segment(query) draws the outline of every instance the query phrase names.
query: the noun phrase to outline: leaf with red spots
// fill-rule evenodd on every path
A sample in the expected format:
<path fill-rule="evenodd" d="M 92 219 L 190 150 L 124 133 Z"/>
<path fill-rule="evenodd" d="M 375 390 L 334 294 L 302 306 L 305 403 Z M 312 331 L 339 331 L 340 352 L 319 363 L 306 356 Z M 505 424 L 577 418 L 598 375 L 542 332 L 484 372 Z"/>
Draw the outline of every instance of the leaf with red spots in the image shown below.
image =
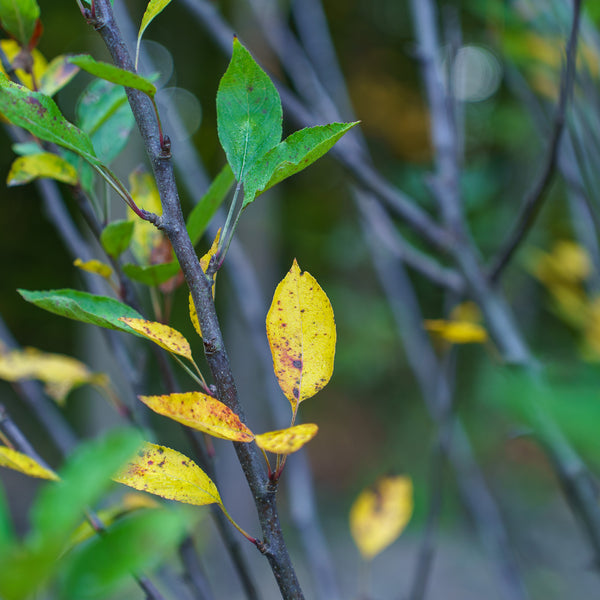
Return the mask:
<path fill-rule="evenodd" d="M 140 400 L 155 412 L 192 428 L 222 439 L 241 442 L 251 442 L 254 438 L 254 434 L 240 421 L 239 417 L 224 404 L 211 396 L 196 391 L 187 393 L 175 393 L 170 395 L 150 396 L 139 396 Z"/>
<path fill-rule="evenodd" d="M 411 479 L 404 476 L 393 476 L 380 479 L 374 488 L 364 490 L 357 498 L 351 508 L 350 515 L 350 527 L 353 538 L 364 559 L 370 560 L 398 538 L 411 518 L 413 509 L 413 488 Z"/>
<path fill-rule="evenodd" d="M 269 452 L 277 454 L 290 454 L 298 450 L 312 439 L 318 431 L 318 427 L 316 424 L 306 423 L 281 430 L 273 431 L 262 434 L 256 436 L 255 440 L 257 445 L 262 449 Z"/>
<path fill-rule="evenodd" d="M 220 239 L 221 229 L 219 229 L 216 235 L 212 245 L 208 252 L 200 259 L 200 265 L 203 271 L 206 272 L 212 258 L 217 253 L 219 241 Z M 189 304 L 189 309 L 190 319 L 196 331 L 200 337 L 202 337 L 202 333 L 195 305 L 190 291 L 188 300 Z M 215 292 L 216 273 L 213 276 L 212 291 L 214 299 Z"/>
<path fill-rule="evenodd" d="M 0 72 L 0 112 L 13 124 L 23 128 L 41 139 L 54 143 L 71 150 L 93 164 L 100 165 L 100 161 L 96 156 L 90 139 L 87 134 L 67 121 L 51 98 L 39 92 L 33 92 L 26 88 L 11 81 L 7 76 Z"/>
<path fill-rule="evenodd" d="M 313 396 L 327 384 L 333 372 L 336 337 L 336 333 L 333 310 L 329 298 L 309 272 L 301 272 L 295 259 L 292 267 L 286 276 L 277 287 L 266 320 L 267 333 L 272 353 L 275 373 L 282 391 L 290 402 L 295 412 L 300 402 Z"/>
<path fill-rule="evenodd" d="M 154 342 L 169 352 L 179 355 L 192 360 L 191 348 L 186 338 L 178 331 L 164 324 L 143 319 L 123 317 L 119 319 L 139 334 Z"/>
<path fill-rule="evenodd" d="M 133 488 L 173 500 L 194 505 L 218 504 L 222 507 L 222 502 L 216 486 L 203 470 L 190 459 L 177 451 L 166 447 L 146 442 L 138 452 L 134 459 L 129 462 L 113 479 L 118 482 Z"/>

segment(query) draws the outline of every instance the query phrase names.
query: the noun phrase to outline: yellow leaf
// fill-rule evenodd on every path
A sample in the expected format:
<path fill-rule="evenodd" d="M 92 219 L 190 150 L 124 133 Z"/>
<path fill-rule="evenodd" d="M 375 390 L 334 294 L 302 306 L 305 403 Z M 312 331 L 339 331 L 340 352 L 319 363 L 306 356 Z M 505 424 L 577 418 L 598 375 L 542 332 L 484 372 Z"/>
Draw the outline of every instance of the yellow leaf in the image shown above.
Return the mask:
<path fill-rule="evenodd" d="M 146 442 L 138 452 L 136 456 L 120 473 L 115 476 L 114 480 L 130 487 L 160 496 L 165 498 L 195 505 L 202 505 L 216 503 L 223 506 L 219 493 L 211 479 L 190 459 L 184 455 L 172 449 Z"/>
<path fill-rule="evenodd" d="M 90 372 L 86 365 L 73 358 L 59 354 L 45 353 L 33 348 L 26 349 L 0 354 L 0 378 L 9 381 L 17 381 L 23 379 L 37 379 L 45 383 L 51 396 L 59 402 L 64 399 L 73 388 L 82 384 L 96 382 L 97 374 Z"/>
<path fill-rule="evenodd" d="M 37 83 L 40 82 L 42 75 L 46 70 L 48 65 L 46 60 L 42 54 L 36 49 L 31 50 L 31 56 L 33 59 L 33 74 Z M 15 40 L 11 39 L 1 39 L 0 46 L 6 55 L 11 64 L 20 52 L 21 48 Z M 32 76 L 23 69 L 17 68 L 15 73 L 23 85 L 33 90 L 34 89 Z M 0 72 L 6 74 L 2 64 L 0 64 Z"/>
<path fill-rule="evenodd" d="M 240 421 L 239 417 L 224 404 L 211 396 L 198 392 L 191 392 L 187 393 L 175 393 L 170 395 L 152 396 L 139 396 L 140 400 L 155 412 L 195 429 L 219 438 L 241 442 L 251 442 L 254 438 L 254 434 Z"/>
<path fill-rule="evenodd" d="M 217 253 L 219 241 L 220 239 L 221 229 L 219 229 L 211 247 L 207 253 L 200 259 L 200 266 L 205 273 L 210 263 L 211 258 Z M 190 291 L 189 296 L 189 310 L 191 322 L 199 336 L 202 337 L 201 329 L 192 296 Z M 214 297 L 215 293 L 216 273 L 213 276 L 212 292 Z"/>
<path fill-rule="evenodd" d="M 149 222 L 139 219 L 131 209 L 129 209 L 129 218 L 134 220 L 134 230 L 131 242 L 131 249 L 134 256 L 141 265 L 148 265 L 152 264 L 151 258 L 154 251 L 160 247 L 164 238 L 162 232 Z M 159 215 L 163 213 L 159 193 L 152 175 L 141 170 L 135 170 L 129 175 L 130 194 L 139 207 Z"/>
<path fill-rule="evenodd" d="M 297 451 L 314 437 L 318 431 L 317 424 L 307 423 L 305 424 L 297 425 L 286 429 L 268 432 L 263 434 L 257 435 L 255 439 L 257 445 L 264 450 L 270 452 L 277 454 L 290 454 Z"/>
<path fill-rule="evenodd" d="M 56 154 L 44 152 L 17 157 L 12 164 L 7 179 L 7 185 L 12 186 L 26 184 L 37 178 L 51 178 L 75 186 L 78 182 L 78 177 L 76 169 L 64 159 Z"/>
<path fill-rule="evenodd" d="M 313 396 L 327 384 L 333 372 L 336 337 L 336 333 L 333 310 L 328 297 L 310 273 L 301 271 L 295 259 L 292 267 L 286 276 L 277 287 L 266 320 L 267 333 L 273 358 L 274 370 L 281 389 L 292 405 L 294 412 L 300 402 Z"/>
<path fill-rule="evenodd" d="M 0 465 L 34 477 L 51 480 L 59 480 L 58 475 L 52 471 L 43 467 L 33 459 L 27 455 L 5 446 L 0 446 Z"/>
<path fill-rule="evenodd" d="M 451 343 L 457 344 L 476 343 L 484 343 L 487 339 L 487 331 L 479 324 L 466 321 L 458 321 L 440 320 L 425 320 L 424 325 L 425 329 L 440 336 L 442 338 Z"/>
<path fill-rule="evenodd" d="M 191 349 L 188 341 L 180 332 L 164 324 L 156 322 L 133 318 L 122 317 L 118 319 L 125 323 L 135 331 L 170 352 L 188 358 L 191 362 L 192 358 Z"/>
<path fill-rule="evenodd" d="M 351 508 L 350 515 L 350 527 L 353 538 L 364 559 L 370 560 L 396 540 L 400 535 L 411 518 L 413 507 L 413 488 L 411 479 L 403 476 L 393 476 L 380 479 L 374 489 L 365 489 L 357 498 Z"/>
<path fill-rule="evenodd" d="M 72 264 L 82 270 L 99 275 L 107 280 L 111 277 L 113 272 L 112 268 L 108 265 L 98 260 L 94 259 L 85 262 L 78 258 Z"/>

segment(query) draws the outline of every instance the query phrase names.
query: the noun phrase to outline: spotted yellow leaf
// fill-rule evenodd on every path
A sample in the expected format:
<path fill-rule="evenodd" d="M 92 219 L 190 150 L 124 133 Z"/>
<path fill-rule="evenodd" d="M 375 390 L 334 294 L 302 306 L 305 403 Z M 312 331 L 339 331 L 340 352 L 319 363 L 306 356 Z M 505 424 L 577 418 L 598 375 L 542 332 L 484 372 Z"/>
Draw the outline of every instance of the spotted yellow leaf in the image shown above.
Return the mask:
<path fill-rule="evenodd" d="M 404 476 L 393 476 L 380 479 L 374 488 L 364 490 L 357 498 L 351 507 L 350 516 L 350 527 L 353 538 L 360 552 L 365 559 L 370 560 L 395 541 L 400 535 L 411 518 L 413 509 L 413 488 L 411 479 Z"/>
<path fill-rule="evenodd" d="M 52 471 L 42 466 L 36 461 L 27 455 L 6 446 L 0 446 L 0 465 L 20 472 L 33 477 L 51 480 L 59 480 L 58 475 Z"/>
<path fill-rule="evenodd" d="M 314 437 L 318 431 L 318 427 L 316 424 L 306 423 L 281 430 L 273 431 L 262 434 L 256 436 L 255 440 L 257 445 L 264 450 L 276 454 L 290 454 L 297 451 Z"/>
<path fill-rule="evenodd" d="M 254 438 L 254 434 L 240 421 L 239 417 L 224 404 L 211 396 L 198 392 L 191 392 L 187 393 L 176 393 L 168 395 L 152 396 L 139 396 L 140 400 L 155 412 L 195 429 L 219 438 L 241 442 L 251 442 Z"/>
<path fill-rule="evenodd" d="M 313 396 L 327 384 L 333 372 L 336 337 L 336 333 L 333 310 L 328 297 L 310 273 L 301 271 L 295 259 L 292 267 L 286 276 L 277 287 L 266 320 L 267 333 L 273 358 L 274 370 L 281 389 L 292 405 L 294 412 L 300 402 Z"/>
<path fill-rule="evenodd" d="M 110 279 L 113 272 L 112 268 L 108 265 L 96 259 L 92 259 L 88 261 L 83 261 L 77 257 L 73 264 L 80 269 L 85 271 L 99 275 L 106 279 Z"/>
<path fill-rule="evenodd" d="M 172 500 L 195 505 L 203 505 L 216 503 L 222 506 L 222 502 L 216 486 L 203 470 L 190 459 L 176 450 L 146 442 L 133 459 L 112 479 L 127 486 Z"/>
<path fill-rule="evenodd" d="M 192 360 L 191 348 L 186 338 L 178 331 L 162 323 L 144 320 L 135 318 L 122 317 L 118 319 L 125 323 L 135 331 L 168 351 Z"/>
<path fill-rule="evenodd" d="M 425 329 L 437 335 L 447 341 L 454 344 L 483 343 L 487 340 L 487 333 L 484 327 L 476 323 L 468 321 L 456 321 L 437 319 L 439 320 L 425 320 L 424 325 Z"/>
<path fill-rule="evenodd" d="M 200 259 L 200 266 L 205 273 L 210 263 L 211 258 L 217 253 L 219 241 L 220 239 L 221 229 L 219 229 L 211 247 L 207 253 Z M 202 334 L 195 306 L 191 293 L 189 295 L 189 310 L 191 322 L 199 336 L 202 337 Z M 213 292 L 213 299 L 215 294 L 216 273 L 213 276 L 212 294 Z"/>

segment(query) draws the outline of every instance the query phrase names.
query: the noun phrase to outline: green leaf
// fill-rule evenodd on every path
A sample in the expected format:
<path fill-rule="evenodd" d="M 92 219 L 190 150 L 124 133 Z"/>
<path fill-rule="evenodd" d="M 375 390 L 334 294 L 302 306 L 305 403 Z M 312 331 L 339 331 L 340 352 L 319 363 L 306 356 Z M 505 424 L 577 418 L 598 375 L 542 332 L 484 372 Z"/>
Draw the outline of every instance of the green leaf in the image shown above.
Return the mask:
<path fill-rule="evenodd" d="M 129 220 L 119 220 L 109 223 L 103 230 L 100 237 L 101 243 L 107 254 L 115 258 L 121 255 L 128 247 L 132 237 L 134 228 L 134 222 Z"/>
<path fill-rule="evenodd" d="M 77 172 L 73 166 L 64 159 L 56 154 L 43 152 L 19 157 L 14 161 L 7 177 L 7 185 L 10 186 L 22 185 L 30 182 L 37 178 L 51 178 L 72 185 L 76 185 L 78 181 L 78 177 Z"/>
<path fill-rule="evenodd" d="M 69 60 L 68 56 L 61 55 L 54 58 L 48 65 L 40 79 L 39 91 L 48 96 L 52 96 L 70 82 L 79 70 L 77 66 L 73 65 Z"/>
<path fill-rule="evenodd" d="M 5 492 L 3 486 L 0 484 L 0 557 L 16 540 L 13 524 Z"/>
<path fill-rule="evenodd" d="M 139 266 L 131 263 L 123 265 L 123 271 L 129 278 L 149 286 L 157 286 L 167 281 L 177 274 L 180 268 L 177 260 L 173 262 L 147 266 Z"/>
<path fill-rule="evenodd" d="M 47 544 L 55 547 L 61 545 L 67 540 L 75 526 L 81 521 L 86 509 L 94 505 L 110 484 L 111 479 L 120 468 L 130 460 L 142 443 L 142 439 L 137 431 L 130 429 L 114 430 L 101 438 L 80 445 L 64 466 L 59 471 L 60 480 L 44 487 L 39 494 L 32 509 L 32 521 L 35 541 L 41 545 Z"/>
<path fill-rule="evenodd" d="M 137 69 L 140 45 L 141 39 L 147 27 L 157 15 L 161 13 L 164 9 L 172 0 L 150 0 L 144 13 L 139 30 L 137 39 L 135 64 Z"/>
<path fill-rule="evenodd" d="M 34 154 L 43 153 L 44 151 L 37 142 L 31 141 L 32 142 L 14 143 L 11 147 L 14 153 L 20 156 L 25 156 Z"/>
<path fill-rule="evenodd" d="M 156 88 L 153 83 L 146 78 L 134 73 L 108 63 L 96 61 L 91 55 L 81 55 L 70 57 L 70 62 L 93 75 L 100 78 L 116 84 L 131 88 L 136 89 L 145 93 L 152 99 L 156 92 Z"/>
<path fill-rule="evenodd" d="M 69 289 L 62 289 L 46 291 L 30 291 L 22 290 L 17 290 L 25 300 L 50 312 L 75 320 L 125 332 L 132 333 L 131 329 L 126 325 L 117 319 L 121 317 L 143 318 L 136 310 L 112 298 L 92 294 Z"/>
<path fill-rule="evenodd" d="M 159 509 L 129 516 L 112 525 L 103 536 L 95 536 L 90 542 L 74 552 L 66 571 L 62 586 L 63 598 L 77 600 L 103 599 L 113 597 L 124 584 L 130 583 L 132 574 L 150 570 L 157 566 L 165 556 L 173 552 L 186 533 L 186 514 L 182 511 Z M 118 597 L 130 597 L 121 593 Z"/>
<path fill-rule="evenodd" d="M 272 187 L 281 181 L 302 170 L 324 155 L 343 135 L 359 122 L 350 123 L 334 123 L 322 126 L 317 126 L 303 129 L 292 134 L 286 139 L 273 148 L 250 169 L 244 181 L 244 206 L 250 203 L 261 193 Z"/>
<path fill-rule="evenodd" d="M 2 24 L 2 28 L 18 41 L 22 47 L 27 47 L 34 32 L 37 20 L 40 15 L 40 10 L 36 0 L 0 0 L 0 20 Z"/>
<path fill-rule="evenodd" d="M 90 136 L 97 155 L 106 163 L 112 162 L 121 152 L 125 147 L 135 123 L 124 89 L 105 80 L 94 80 L 89 84 L 81 95 L 76 108 L 76 124 Z"/>
<path fill-rule="evenodd" d="M 205 194 L 192 210 L 189 215 L 186 224 L 187 230 L 194 247 L 200 240 L 212 218 L 224 200 L 235 181 L 235 178 L 229 164 L 226 164 L 214 180 Z"/>
<path fill-rule="evenodd" d="M 235 176 L 238 181 L 244 181 L 245 175 L 261 157 L 280 142 L 282 133 L 282 109 L 279 94 L 270 79 L 254 60 L 238 39 L 234 38 L 232 59 L 220 83 L 217 94 L 217 119 L 219 139 Z"/>
<path fill-rule="evenodd" d="M 34 135 L 46 141 L 52 142 L 69 149 L 81 156 L 93 164 L 101 164 L 95 155 L 90 138 L 83 132 L 65 119 L 52 99 L 45 95 L 38 92 L 33 92 L 28 89 L 13 82 L 0 72 L 0 112 L 12 123 L 27 130 Z"/>

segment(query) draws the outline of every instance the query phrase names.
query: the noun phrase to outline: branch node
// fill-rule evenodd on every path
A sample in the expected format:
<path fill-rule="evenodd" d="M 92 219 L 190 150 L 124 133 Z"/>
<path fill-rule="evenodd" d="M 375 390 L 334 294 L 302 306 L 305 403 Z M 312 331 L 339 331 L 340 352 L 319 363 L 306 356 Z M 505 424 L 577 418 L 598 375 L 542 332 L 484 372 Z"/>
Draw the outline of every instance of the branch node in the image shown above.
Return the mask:
<path fill-rule="evenodd" d="M 161 150 L 159 154 L 159 159 L 163 159 L 167 160 L 172 158 L 171 150 L 171 143 L 170 139 L 168 135 L 163 135 L 160 146 Z"/>

